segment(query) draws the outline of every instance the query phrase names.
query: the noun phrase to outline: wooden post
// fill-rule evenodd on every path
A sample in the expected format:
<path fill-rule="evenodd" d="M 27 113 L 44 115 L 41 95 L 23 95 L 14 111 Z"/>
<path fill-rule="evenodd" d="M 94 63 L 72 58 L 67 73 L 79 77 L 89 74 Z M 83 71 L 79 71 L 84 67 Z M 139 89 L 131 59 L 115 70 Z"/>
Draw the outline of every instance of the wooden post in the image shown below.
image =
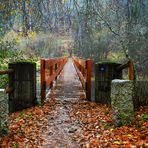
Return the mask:
<path fill-rule="evenodd" d="M 53 66 L 50 66 L 50 76 L 54 75 L 53 74 Z M 50 89 L 53 85 L 53 81 L 50 85 Z"/>
<path fill-rule="evenodd" d="M 128 63 L 129 66 L 128 71 L 128 76 L 129 80 L 133 80 L 134 78 L 134 68 L 133 63 L 134 62 L 130 61 Z"/>
<path fill-rule="evenodd" d="M 92 66 L 92 60 L 90 59 L 89 58 L 86 62 L 87 74 L 86 87 L 86 99 L 91 100 L 91 80 Z"/>
<path fill-rule="evenodd" d="M 55 66 L 55 74 L 57 70 L 58 69 L 58 65 L 56 63 Z M 57 75 L 55 79 L 56 81 L 57 79 Z"/>
<path fill-rule="evenodd" d="M 13 69 L 9 69 L 7 70 L 0 70 L 0 75 L 9 74 L 15 71 Z"/>
<path fill-rule="evenodd" d="M 44 59 L 40 59 L 40 65 L 41 63 L 40 68 L 41 82 L 41 101 L 43 102 L 45 100 L 46 94 L 46 81 L 45 68 L 45 60 Z"/>

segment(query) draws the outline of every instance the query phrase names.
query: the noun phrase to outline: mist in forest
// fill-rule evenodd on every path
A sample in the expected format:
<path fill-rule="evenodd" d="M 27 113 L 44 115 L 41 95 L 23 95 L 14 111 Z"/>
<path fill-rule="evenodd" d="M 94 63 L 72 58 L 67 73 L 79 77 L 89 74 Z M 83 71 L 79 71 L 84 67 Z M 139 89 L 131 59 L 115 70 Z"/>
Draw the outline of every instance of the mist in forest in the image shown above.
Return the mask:
<path fill-rule="evenodd" d="M 78 56 L 84 58 L 91 58 L 94 63 L 100 61 L 112 61 L 122 63 L 130 59 L 134 61 L 135 67 L 137 74 L 137 78 L 147 79 L 148 73 L 146 68 L 148 65 L 148 44 L 147 40 L 148 36 L 148 1 L 146 0 L 141 1 L 137 0 L 133 1 L 129 0 L 88 0 L 20 0 L 9 0 L 5 1 L 0 1 L 0 54 L 1 60 L 4 66 L 6 61 L 14 61 L 20 59 L 39 59 L 41 56 L 46 58 L 51 57 L 69 56 L 69 53 L 72 52 L 74 56 Z"/>

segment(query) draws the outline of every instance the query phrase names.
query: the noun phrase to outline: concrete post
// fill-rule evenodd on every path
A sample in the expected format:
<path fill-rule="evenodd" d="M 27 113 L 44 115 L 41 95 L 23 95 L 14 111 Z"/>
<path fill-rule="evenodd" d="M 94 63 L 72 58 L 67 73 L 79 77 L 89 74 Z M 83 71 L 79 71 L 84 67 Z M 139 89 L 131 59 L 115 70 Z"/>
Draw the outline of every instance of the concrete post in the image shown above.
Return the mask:
<path fill-rule="evenodd" d="M 4 89 L 0 89 L 0 137 L 6 136 L 8 133 L 9 119 L 9 115 L 8 100 L 8 94 L 6 94 Z"/>
<path fill-rule="evenodd" d="M 113 80 L 111 86 L 111 102 L 113 113 L 113 121 L 116 126 L 127 125 L 132 123 L 133 122 L 134 114 L 133 95 L 134 91 L 134 86 L 133 81 L 125 80 L 121 80 L 115 79 L 117 80 Z"/>

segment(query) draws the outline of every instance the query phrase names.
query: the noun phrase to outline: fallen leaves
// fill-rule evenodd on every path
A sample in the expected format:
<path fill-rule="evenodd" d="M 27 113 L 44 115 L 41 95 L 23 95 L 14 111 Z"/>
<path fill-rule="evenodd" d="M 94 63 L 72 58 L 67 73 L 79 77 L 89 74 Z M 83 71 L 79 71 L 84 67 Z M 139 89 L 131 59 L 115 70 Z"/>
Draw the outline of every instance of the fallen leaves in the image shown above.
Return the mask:
<path fill-rule="evenodd" d="M 54 99 L 49 101 L 51 103 L 47 102 L 42 106 L 38 106 L 30 108 L 27 109 L 20 112 L 17 112 L 10 115 L 10 125 L 9 129 L 10 133 L 9 133 L 8 137 L 3 138 L 0 142 L 0 144 L 2 147 L 11 148 L 23 148 L 27 147 L 29 148 L 36 147 L 36 148 L 41 146 L 45 139 L 43 139 L 42 134 L 42 133 L 44 130 L 48 130 L 48 120 L 49 114 L 53 109 L 56 103 L 56 102 Z"/>
<path fill-rule="evenodd" d="M 49 130 L 49 123 L 51 120 L 54 124 L 54 118 L 49 114 L 52 112 L 56 112 L 55 108 L 58 106 L 59 108 L 59 112 L 62 112 L 63 108 L 64 108 L 68 111 L 70 116 L 71 122 L 77 122 L 80 126 L 74 128 L 70 127 L 69 132 L 72 136 L 73 140 L 78 142 L 81 147 L 89 148 L 106 147 L 111 147 L 115 148 L 122 147 L 130 148 L 141 147 L 148 147 L 148 120 L 145 119 L 148 111 L 147 107 L 141 107 L 139 111 L 135 112 L 135 118 L 136 116 L 135 124 L 131 126 L 127 126 L 115 127 L 112 123 L 112 111 L 110 107 L 106 105 L 100 105 L 93 102 L 88 102 L 84 100 L 81 100 L 73 102 L 68 101 L 64 103 L 62 108 L 60 103 L 55 100 L 57 99 L 50 99 L 50 102 L 46 102 L 43 106 L 38 106 L 27 109 L 21 112 L 13 113 L 10 117 L 10 131 L 9 136 L 4 138 L 0 141 L 1 147 L 14 148 L 20 147 L 21 148 L 26 147 L 30 148 L 34 147 L 38 148 L 47 140 L 41 135 L 45 132 L 49 132 L 47 133 L 52 136 L 53 132 L 51 126 Z M 69 124 L 69 121 L 64 122 L 64 125 Z M 58 124 L 62 124 L 60 120 Z"/>
<path fill-rule="evenodd" d="M 148 121 L 143 121 L 141 118 L 142 115 L 147 113 L 148 109 L 145 107 L 140 108 L 140 110 L 136 112 L 136 121 L 134 125 L 132 126 L 128 126 L 116 127 L 112 124 L 112 120 L 111 118 L 112 114 L 111 109 L 109 106 L 105 105 L 97 105 L 96 103 L 90 102 L 82 101 L 73 106 L 73 110 L 71 112 L 71 118 L 75 120 L 75 117 L 82 124 L 81 129 L 80 129 L 75 133 L 74 138 L 76 140 L 80 142 L 83 146 L 84 147 L 88 148 L 101 147 L 125 147 L 129 148 L 134 147 L 147 147 L 148 145 Z M 140 116 L 140 120 L 137 120 L 138 116 Z"/>

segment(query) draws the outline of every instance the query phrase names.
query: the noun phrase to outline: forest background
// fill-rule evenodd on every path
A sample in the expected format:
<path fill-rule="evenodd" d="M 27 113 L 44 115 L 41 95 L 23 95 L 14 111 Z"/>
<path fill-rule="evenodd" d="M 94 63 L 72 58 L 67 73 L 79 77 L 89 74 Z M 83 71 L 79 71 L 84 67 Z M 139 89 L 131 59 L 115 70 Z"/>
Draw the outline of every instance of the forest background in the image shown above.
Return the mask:
<path fill-rule="evenodd" d="M 84 58 L 91 58 L 94 63 L 101 61 L 110 61 L 123 63 L 130 59 L 134 61 L 136 74 L 136 78 L 139 79 L 146 80 L 148 76 L 148 69 L 147 71 L 148 63 L 148 0 L 0 0 L 0 69 L 6 69 L 9 62 L 20 61 L 35 61 L 37 64 L 37 68 L 39 68 L 39 60 L 41 56 L 46 58 L 53 57 L 68 56 L 72 52 L 76 56 Z M 7 78 L 3 76 L 3 80 L 0 87 L 5 86 Z"/>

